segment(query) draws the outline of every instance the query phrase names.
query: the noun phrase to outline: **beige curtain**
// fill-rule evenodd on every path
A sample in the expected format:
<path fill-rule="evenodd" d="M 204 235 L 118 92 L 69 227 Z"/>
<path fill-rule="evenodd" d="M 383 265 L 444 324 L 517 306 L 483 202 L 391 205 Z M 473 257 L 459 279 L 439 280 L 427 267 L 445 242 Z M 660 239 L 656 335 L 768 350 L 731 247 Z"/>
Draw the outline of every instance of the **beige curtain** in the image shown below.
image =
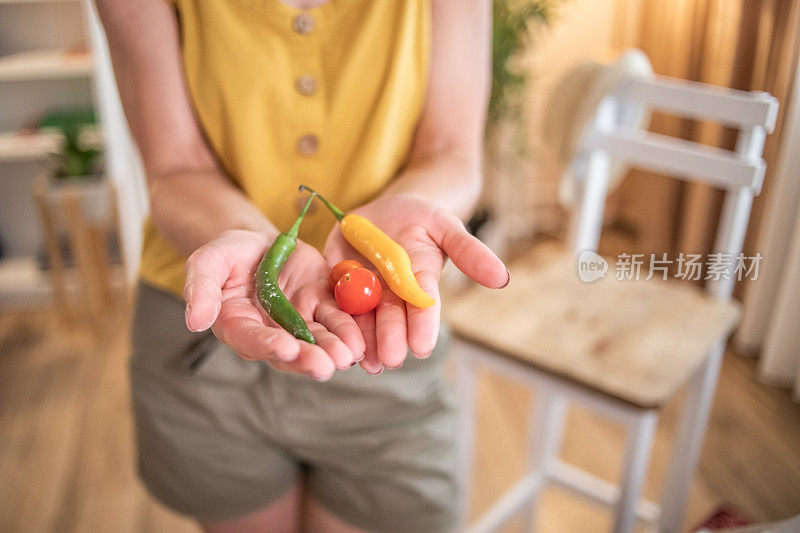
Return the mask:
<path fill-rule="evenodd" d="M 758 279 L 747 284 L 744 291 L 745 312 L 734 341 L 738 350 L 748 353 L 761 353 L 760 375 L 763 380 L 772 384 L 794 387 L 796 400 L 800 402 L 800 330 L 797 326 L 800 322 L 800 208 L 800 118 L 800 71 L 797 71 L 791 100 L 786 105 L 787 122 L 772 185 L 773 193 L 765 204 L 765 215 L 757 240 L 757 245 L 765 259 Z"/>
<path fill-rule="evenodd" d="M 657 74 L 672 76 L 745 90 L 764 90 L 776 96 L 782 104 L 776 133 L 768 137 L 765 149 L 768 170 L 762 195 L 756 199 L 744 252 L 750 256 L 758 249 L 755 241 L 763 216 L 765 199 L 770 195 L 772 178 L 783 128 L 785 103 L 790 93 L 800 41 L 798 26 L 800 19 L 800 0 L 617 0 L 614 32 L 616 48 L 638 47 L 647 53 Z M 641 171 L 634 171 L 610 199 L 609 216 L 630 238 L 625 244 L 645 253 L 710 253 L 721 205 L 721 192 L 704 185 L 692 184 Z M 685 138 L 724 148 L 733 148 L 736 133 L 717 125 L 656 114 L 650 127 L 653 131 Z M 618 253 L 611 243 L 602 250 L 607 253 Z"/>

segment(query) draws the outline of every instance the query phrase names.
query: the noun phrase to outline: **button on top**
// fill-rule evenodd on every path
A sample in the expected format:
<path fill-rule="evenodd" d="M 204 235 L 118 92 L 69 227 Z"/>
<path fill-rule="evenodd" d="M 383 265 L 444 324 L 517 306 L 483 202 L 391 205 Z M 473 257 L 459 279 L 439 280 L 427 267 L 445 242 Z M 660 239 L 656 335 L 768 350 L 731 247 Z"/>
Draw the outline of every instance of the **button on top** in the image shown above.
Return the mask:
<path fill-rule="evenodd" d="M 305 96 L 311 96 L 316 92 L 317 88 L 317 84 L 315 78 L 309 75 L 304 75 L 299 77 L 295 81 L 295 87 L 298 93 Z"/>
<path fill-rule="evenodd" d="M 297 150 L 298 154 L 305 156 L 309 156 L 315 154 L 319 149 L 319 139 L 317 135 L 311 134 L 306 134 L 299 138 L 297 142 Z"/>
<path fill-rule="evenodd" d="M 314 19 L 310 14 L 302 13 L 295 16 L 292 21 L 292 28 L 296 33 L 301 34 L 308 34 L 313 30 L 314 26 Z"/>

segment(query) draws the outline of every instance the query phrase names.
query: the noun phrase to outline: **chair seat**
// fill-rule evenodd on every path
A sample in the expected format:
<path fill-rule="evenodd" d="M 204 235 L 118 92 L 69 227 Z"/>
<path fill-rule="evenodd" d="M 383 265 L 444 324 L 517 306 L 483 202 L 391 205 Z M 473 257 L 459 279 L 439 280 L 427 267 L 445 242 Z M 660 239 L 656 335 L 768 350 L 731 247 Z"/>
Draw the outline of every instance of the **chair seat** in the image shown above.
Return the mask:
<path fill-rule="evenodd" d="M 721 304 L 705 296 L 703 292 L 685 282 L 656 280 L 619 281 L 614 278 L 613 261 L 605 278 L 589 283 L 579 281 L 574 255 L 550 247 L 534 250 L 511 266 L 512 280 L 503 291 L 472 287 L 446 303 L 445 316 L 455 334 L 491 349 L 499 354 L 565 378 L 578 384 L 646 408 L 659 407 L 667 402 L 701 364 L 715 342 L 727 336 L 738 319 L 739 311 L 737 304 Z"/>

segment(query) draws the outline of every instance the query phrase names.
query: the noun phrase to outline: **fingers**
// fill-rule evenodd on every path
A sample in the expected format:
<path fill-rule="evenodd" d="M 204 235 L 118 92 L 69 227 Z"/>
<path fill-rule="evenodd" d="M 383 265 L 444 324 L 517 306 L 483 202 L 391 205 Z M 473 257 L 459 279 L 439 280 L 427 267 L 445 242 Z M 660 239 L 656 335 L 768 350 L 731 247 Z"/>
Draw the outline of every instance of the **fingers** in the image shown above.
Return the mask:
<path fill-rule="evenodd" d="M 376 330 L 376 321 L 375 312 L 372 311 L 367 313 L 353 317 L 356 323 L 361 331 L 365 345 L 364 358 L 359 364 L 367 373 L 374 374 L 378 374 L 384 369 L 378 357 Z"/>
<path fill-rule="evenodd" d="M 339 309 L 329 290 L 326 280 L 320 280 L 316 282 L 307 284 L 300 288 L 294 298 L 297 310 L 309 325 L 314 321 L 325 327 L 323 331 L 331 333 L 340 343 L 345 352 L 335 357 L 331 354 L 338 368 L 348 368 L 355 361 L 361 358 L 365 350 L 364 338 L 358 326 L 352 316 Z"/>
<path fill-rule="evenodd" d="M 186 302 L 185 320 L 188 328 L 193 331 L 205 331 L 215 322 L 220 311 L 222 299 L 222 288 L 228 278 L 230 271 L 224 256 L 219 250 L 212 245 L 207 245 L 200 248 L 191 255 L 185 265 L 186 279 L 184 290 L 184 298 Z"/>
<path fill-rule="evenodd" d="M 339 337 L 326 329 L 323 325 L 316 323 L 310 323 L 309 327 L 316 340 L 316 344 L 333 363 L 334 368 L 331 370 L 330 375 L 336 369 L 347 369 L 351 367 L 355 359 L 351 350 Z M 328 370 L 331 365 L 325 365 L 325 368 L 320 367 L 317 369 L 319 374 L 312 376 L 318 379 L 331 377 L 323 373 Z"/>
<path fill-rule="evenodd" d="M 349 368 L 352 361 L 352 355 L 348 348 L 334 335 L 318 324 L 311 324 L 310 328 L 315 337 L 317 345 L 299 341 L 283 329 L 268 327 L 253 319 L 238 317 L 220 321 L 214 326 L 214 332 L 220 340 L 233 348 L 239 356 L 245 359 L 266 361 L 278 369 L 290 372 L 304 374 L 318 381 L 328 381 L 331 377 L 340 363 L 340 368 Z"/>
<path fill-rule="evenodd" d="M 407 311 L 408 345 L 413 355 L 418 358 L 426 358 L 434 349 L 437 341 L 440 324 L 440 314 L 441 304 L 438 283 L 440 275 L 442 262 L 439 255 L 433 256 L 429 253 L 416 253 L 411 255 L 412 264 L 422 268 L 416 275 L 417 281 L 425 292 L 436 300 L 436 304 L 428 308 L 419 308 L 412 305 L 406 305 Z"/>
<path fill-rule="evenodd" d="M 401 366 L 408 352 L 406 309 L 405 302 L 390 290 L 385 290 L 382 299 L 375 312 L 375 325 L 378 359 L 385 367 L 394 368 Z"/>
<path fill-rule="evenodd" d="M 185 266 L 186 282 L 184 288 L 184 299 L 186 303 L 186 322 L 189 329 L 195 331 L 207 330 L 215 321 L 222 305 L 222 288 L 240 287 L 252 283 L 252 269 L 259 259 L 267 242 L 267 237 L 259 232 L 240 230 L 232 230 L 222 233 L 218 238 L 195 251 L 188 259 Z M 230 296 L 226 291 L 226 298 Z"/>
<path fill-rule="evenodd" d="M 337 368 L 347 368 L 354 362 L 362 359 L 365 352 L 366 347 L 363 335 L 353 317 L 337 308 L 333 300 L 321 302 L 315 313 L 315 320 L 323 326 L 327 331 L 340 340 L 347 349 L 348 353 L 347 359 L 341 364 L 337 361 Z"/>
<path fill-rule="evenodd" d="M 429 234 L 436 243 L 462 272 L 477 282 L 487 287 L 494 288 L 504 288 L 510 280 L 510 274 L 501 260 L 485 245 L 479 240 L 467 232 L 462 223 L 457 217 L 442 210 L 434 212 L 433 221 Z"/>
<path fill-rule="evenodd" d="M 310 322 L 309 326 L 318 344 L 315 345 L 300 341 L 281 328 L 264 325 L 252 301 L 246 298 L 227 299 L 219 318 L 213 327 L 214 334 L 223 342 L 231 347 L 244 359 L 266 361 L 277 368 L 285 371 L 304 374 L 320 381 L 326 381 L 331 378 L 338 364 L 348 368 L 352 362 L 352 354 L 342 341 L 318 323 Z"/>
<path fill-rule="evenodd" d="M 333 375 L 336 370 L 336 366 L 333 360 L 322 346 L 302 342 L 299 355 L 295 361 L 283 365 L 282 369 L 292 372 L 304 374 L 318 381 L 328 381 Z M 313 331 L 316 339 L 320 343 L 320 337 L 324 338 L 323 342 L 330 348 L 331 340 L 321 331 Z"/>
<path fill-rule="evenodd" d="M 300 342 L 287 332 L 279 328 L 267 327 L 262 323 L 254 319 L 241 317 L 231 317 L 219 320 L 214 326 L 213 331 L 218 338 L 237 352 L 242 358 L 250 360 L 262 360 L 280 362 L 294 361 L 300 353 Z"/>

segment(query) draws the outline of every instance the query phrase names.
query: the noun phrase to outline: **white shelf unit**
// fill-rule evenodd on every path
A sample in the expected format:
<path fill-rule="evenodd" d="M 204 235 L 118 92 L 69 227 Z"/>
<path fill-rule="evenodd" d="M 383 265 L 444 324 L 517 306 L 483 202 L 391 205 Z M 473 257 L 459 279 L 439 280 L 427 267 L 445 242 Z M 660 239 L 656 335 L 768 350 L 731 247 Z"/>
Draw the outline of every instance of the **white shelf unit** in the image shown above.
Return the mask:
<path fill-rule="evenodd" d="M 59 136 L 51 133 L 43 132 L 20 133 L 14 132 L 8 133 L 0 133 L 0 164 L 8 162 L 35 161 L 40 161 L 57 150 L 60 142 Z M 3 185 L 0 184 L 0 191 Z"/>
<path fill-rule="evenodd" d="M 0 165 L 4 162 L 23 162 L 32 161 L 39 162 L 50 157 L 59 150 L 63 137 L 56 131 L 39 130 L 41 131 L 22 132 L 0 133 Z M 83 139 L 87 146 L 92 146 L 98 149 L 102 147 L 102 132 L 98 129 L 87 131 Z"/>
<path fill-rule="evenodd" d="M 84 51 L 76 52 L 71 52 L 67 50 L 36 50 L 38 51 L 21 52 L 0 57 L 0 82 L 48 80 L 54 80 L 70 78 L 86 78 L 92 75 L 93 66 L 90 54 Z"/>
<path fill-rule="evenodd" d="M 53 290 L 48 273 L 40 268 L 36 258 L 29 256 L 18 257 L 0 260 L 0 313 L 22 309 L 41 306 L 43 302 L 50 302 L 53 297 Z M 76 270 L 71 268 L 65 271 L 66 291 L 71 294 L 77 293 L 81 287 Z M 112 287 L 120 290 L 126 283 L 124 270 L 121 265 L 113 265 L 110 272 Z"/>
<path fill-rule="evenodd" d="M 0 310 L 46 305 L 51 302 L 52 292 L 47 272 L 40 270 L 38 258 L 42 245 L 42 233 L 38 212 L 32 196 L 32 181 L 46 168 L 48 156 L 57 151 L 61 140 L 60 135 L 52 132 L 32 131 L 43 115 L 54 110 L 77 109 L 93 106 L 93 61 L 88 49 L 87 29 L 84 3 L 78 0 L 0 0 L 0 138 L 0 242 L 2 249 L 0 260 Z"/>

